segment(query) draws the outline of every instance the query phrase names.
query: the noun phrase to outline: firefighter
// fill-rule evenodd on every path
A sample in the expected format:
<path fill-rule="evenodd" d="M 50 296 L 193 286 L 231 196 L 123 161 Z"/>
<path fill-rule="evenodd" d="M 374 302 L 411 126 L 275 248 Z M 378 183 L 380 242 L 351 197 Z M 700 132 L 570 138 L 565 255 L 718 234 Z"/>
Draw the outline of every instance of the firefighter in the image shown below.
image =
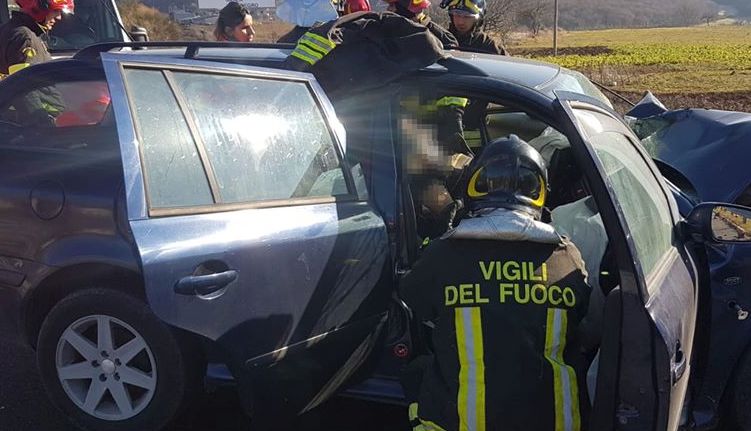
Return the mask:
<path fill-rule="evenodd" d="M 49 61 L 51 57 L 43 38 L 61 18 L 63 13 L 73 13 L 74 5 L 73 0 L 16 0 L 21 11 L 14 11 L 10 20 L 0 27 L 0 74 L 9 75 L 33 64 Z"/>
<path fill-rule="evenodd" d="M 452 49 L 456 48 L 460 45 L 452 33 L 432 21 L 425 11 L 429 8 L 431 4 L 429 0 L 385 0 L 388 4 L 388 10 L 425 26 L 441 41 L 445 49 Z"/>
<path fill-rule="evenodd" d="M 449 30 L 457 39 L 460 47 L 467 48 L 480 52 L 502 55 L 508 55 L 508 53 L 502 45 L 491 38 L 488 34 L 483 31 L 483 22 L 486 9 L 486 5 L 485 0 L 443 0 L 440 7 L 444 8 L 448 7 L 448 12 L 451 20 Z"/>
<path fill-rule="evenodd" d="M 236 2 L 233 1 L 228 3 L 225 7 L 221 9 L 214 32 L 215 38 L 220 41 L 251 42 L 255 35 L 255 31 L 253 27 L 253 19 L 248 9 Z"/>
<path fill-rule="evenodd" d="M 586 415 L 579 408 L 587 408 L 585 384 L 586 359 L 577 341 L 579 325 L 586 313 L 590 293 L 583 262 L 574 245 L 540 220 L 547 192 L 547 174 L 544 160 L 533 148 L 515 136 L 494 141 L 470 164 L 466 192 L 469 211 L 456 228 L 429 244 L 415 266 L 401 282 L 400 293 L 418 321 L 432 325 L 431 354 L 416 361 L 403 381 L 405 393 L 410 399 L 410 420 L 415 430 L 477 431 L 492 430 L 580 430 Z"/>

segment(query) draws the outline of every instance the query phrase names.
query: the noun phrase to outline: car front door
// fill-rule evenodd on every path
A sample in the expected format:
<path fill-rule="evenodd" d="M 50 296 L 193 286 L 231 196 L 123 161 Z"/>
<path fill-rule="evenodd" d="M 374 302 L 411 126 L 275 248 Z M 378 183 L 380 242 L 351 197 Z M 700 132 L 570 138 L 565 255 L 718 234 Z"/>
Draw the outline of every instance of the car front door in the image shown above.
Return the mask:
<path fill-rule="evenodd" d="M 268 69 L 123 54 L 102 54 L 117 123 L 124 168 L 128 224 L 140 256 L 147 299 L 155 314 L 170 325 L 208 340 L 239 381 L 244 400 L 253 402 L 254 413 L 276 413 L 280 410 L 306 411 L 326 399 L 367 359 L 386 320 L 391 278 L 386 228 L 345 161 L 343 131 L 330 104 L 311 75 Z"/>
<path fill-rule="evenodd" d="M 595 429 L 627 429 L 676 430 L 678 426 L 687 389 L 697 310 L 697 273 L 680 228 L 681 220 L 676 204 L 658 170 L 631 130 L 611 111 L 586 101 L 581 95 L 562 93 L 556 103 L 559 113 L 568 117 L 567 132 L 577 159 L 603 180 L 590 182 L 618 263 L 620 286 L 608 299 L 605 311 L 621 312 L 620 324 L 611 328 L 613 332 L 620 333 L 620 344 L 609 344 L 604 334 L 594 417 Z M 616 376 L 608 370 L 619 370 Z"/>

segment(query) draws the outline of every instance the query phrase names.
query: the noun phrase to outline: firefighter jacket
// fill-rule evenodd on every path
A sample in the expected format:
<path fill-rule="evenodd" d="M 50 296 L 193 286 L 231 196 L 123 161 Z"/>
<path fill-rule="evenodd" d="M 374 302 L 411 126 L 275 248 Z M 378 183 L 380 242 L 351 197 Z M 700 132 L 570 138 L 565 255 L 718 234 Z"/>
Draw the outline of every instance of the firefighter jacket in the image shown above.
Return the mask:
<path fill-rule="evenodd" d="M 428 66 L 444 56 L 443 50 L 440 42 L 426 27 L 393 13 L 360 12 L 347 15 L 336 20 L 312 28 L 299 39 L 296 47 L 286 61 L 286 67 L 293 70 L 312 72 L 330 97 L 335 97 L 338 90 L 348 93 L 357 90 L 362 90 L 381 86 L 417 69 Z"/>
<path fill-rule="evenodd" d="M 0 27 L 0 74 L 8 75 L 33 64 L 45 62 L 51 60 L 47 47 L 41 37 L 45 33 L 42 27 L 28 15 L 18 12 L 14 12 L 10 20 Z"/>
<path fill-rule="evenodd" d="M 462 220 L 456 229 L 428 245 L 422 257 L 405 277 L 400 287 L 400 294 L 413 311 L 416 319 L 432 322 L 432 359 L 427 362 L 418 392 L 406 387 L 405 393 L 418 393 L 418 402 L 409 407 L 414 429 L 478 431 L 490 430 L 521 431 L 579 430 L 584 420 L 580 407 L 587 408 L 585 384 L 586 361 L 576 342 L 578 325 L 586 313 L 590 291 L 580 254 L 573 244 L 558 235 L 551 226 L 514 211 L 499 209 L 487 211 L 481 216 Z"/>
<path fill-rule="evenodd" d="M 430 17 L 424 14 L 419 19 L 420 24 L 421 24 L 428 28 L 428 30 L 440 40 L 443 45 L 444 49 L 454 49 L 459 47 L 460 45 L 455 36 L 448 30 L 432 21 Z"/>
<path fill-rule="evenodd" d="M 277 43 L 296 43 L 306 32 L 310 30 L 310 27 L 306 27 L 298 25 L 278 39 Z"/>
<path fill-rule="evenodd" d="M 492 54 L 505 55 L 509 55 L 509 54 L 503 45 L 496 41 L 483 31 L 476 25 L 474 29 L 470 33 L 462 35 L 456 29 L 452 23 L 449 27 L 450 32 L 455 36 L 460 47 L 464 48 L 468 48 L 474 51 Z"/>

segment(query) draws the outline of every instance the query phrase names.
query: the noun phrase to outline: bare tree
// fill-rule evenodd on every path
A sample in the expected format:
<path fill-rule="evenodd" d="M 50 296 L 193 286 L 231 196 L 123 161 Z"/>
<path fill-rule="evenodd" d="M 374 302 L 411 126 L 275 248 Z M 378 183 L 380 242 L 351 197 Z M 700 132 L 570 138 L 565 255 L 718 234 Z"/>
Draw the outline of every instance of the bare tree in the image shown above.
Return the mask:
<path fill-rule="evenodd" d="M 508 42 L 508 36 L 513 29 L 517 13 L 517 6 L 518 2 L 515 0 L 487 0 L 486 7 L 486 11 L 484 21 L 484 28 L 485 30 L 498 36 L 504 44 Z"/>
<path fill-rule="evenodd" d="M 520 19 L 532 32 L 534 36 L 537 36 L 541 30 L 545 27 L 545 23 L 549 21 L 550 11 L 550 0 L 532 0 L 520 7 L 518 14 Z"/>

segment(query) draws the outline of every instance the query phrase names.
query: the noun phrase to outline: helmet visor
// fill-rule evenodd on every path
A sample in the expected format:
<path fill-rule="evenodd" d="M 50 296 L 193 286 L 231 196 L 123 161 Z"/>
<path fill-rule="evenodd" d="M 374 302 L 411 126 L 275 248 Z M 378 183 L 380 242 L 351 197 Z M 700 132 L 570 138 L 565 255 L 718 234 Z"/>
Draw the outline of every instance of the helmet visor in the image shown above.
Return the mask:
<path fill-rule="evenodd" d="M 468 188 L 469 197 L 479 197 L 495 193 L 526 198 L 532 206 L 541 207 L 544 203 L 544 185 L 541 177 L 533 170 L 524 166 L 517 167 L 516 158 L 508 155 L 502 155 L 491 161 L 472 176 Z"/>
<path fill-rule="evenodd" d="M 477 19 L 479 19 L 479 13 L 474 13 L 469 11 L 465 9 L 456 8 L 452 8 L 448 10 L 449 15 L 456 16 L 460 16 L 469 17 Z"/>

